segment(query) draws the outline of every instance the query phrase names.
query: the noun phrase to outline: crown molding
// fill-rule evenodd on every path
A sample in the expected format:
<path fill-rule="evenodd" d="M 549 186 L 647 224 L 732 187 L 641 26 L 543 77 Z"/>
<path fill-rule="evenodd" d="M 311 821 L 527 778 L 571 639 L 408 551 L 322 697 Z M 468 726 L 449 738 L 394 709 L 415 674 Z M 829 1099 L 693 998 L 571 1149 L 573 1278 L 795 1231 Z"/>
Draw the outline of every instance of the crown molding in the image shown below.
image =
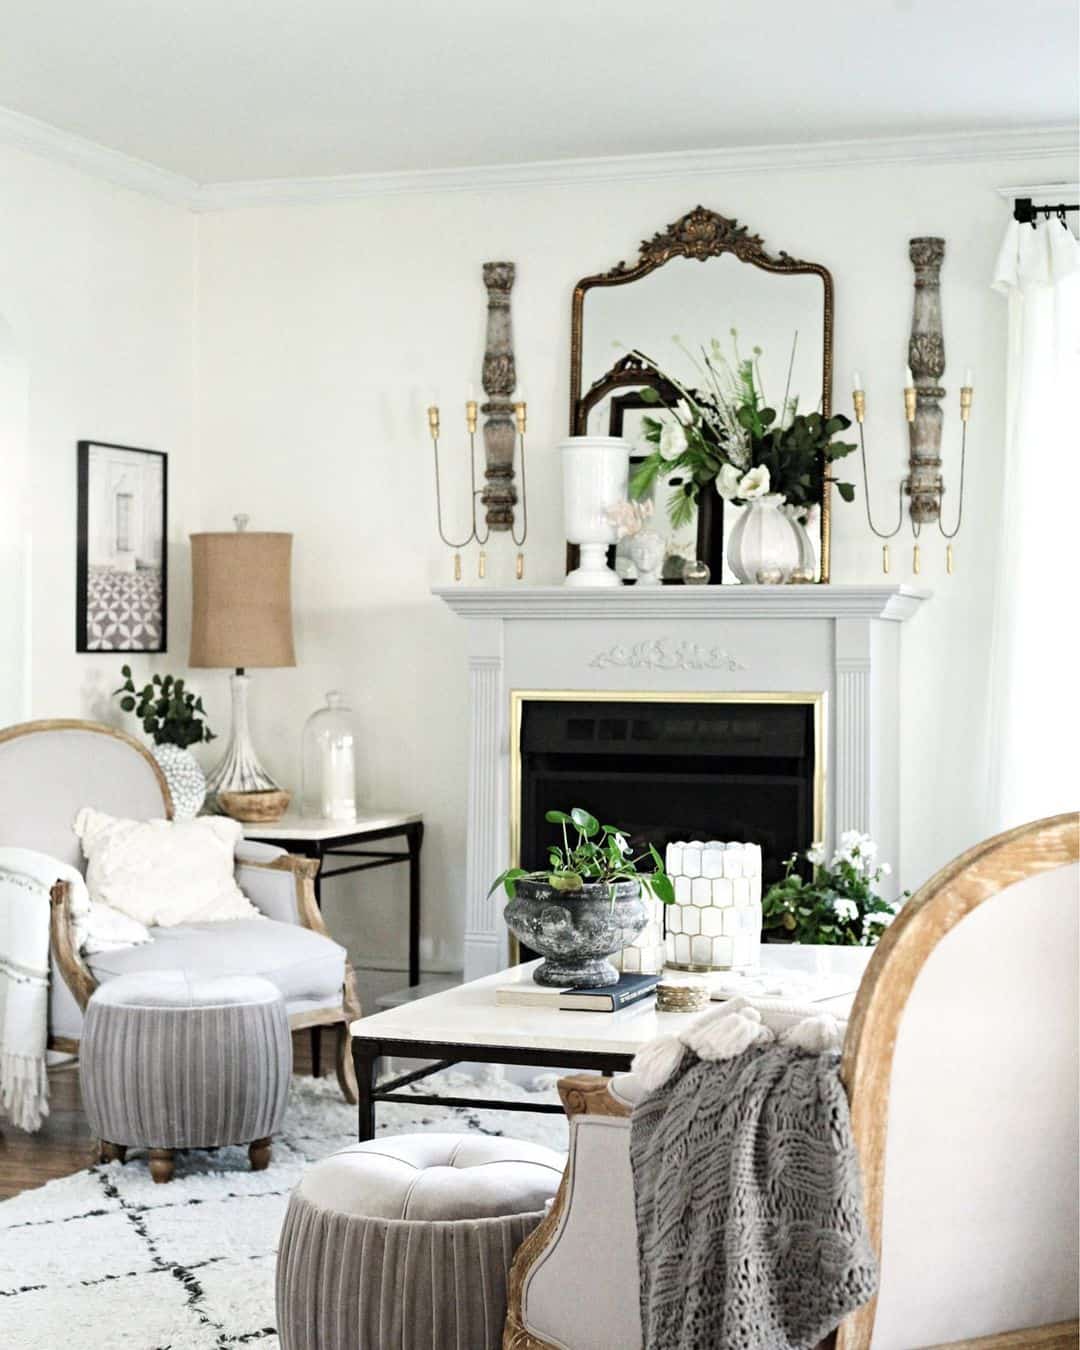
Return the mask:
<path fill-rule="evenodd" d="M 1005 199 L 1014 199 L 1018 197 L 1029 197 L 1035 200 L 1059 197 L 1063 195 L 1075 196 L 1080 194 L 1080 182 L 1074 179 L 1067 179 L 1051 183 L 1023 184 L 999 187 L 996 192 Z"/>
<path fill-rule="evenodd" d="M 194 180 L 161 168 L 151 163 L 108 148 L 90 140 L 17 112 L 0 108 L 0 143 L 64 164 L 116 185 L 159 198 L 174 204 L 194 208 L 199 186 Z"/>
<path fill-rule="evenodd" d="M 254 206 L 344 201 L 384 195 L 499 190 L 695 176 L 917 163 L 984 160 L 1025 160 L 1077 152 L 1080 135 L 1076 126 L 1029 127 L 1016 130 L 826 141 L 451 168 L 209 183 L 205 184 L 17 112 L 0 108 L 0 142 L 76 168 L 105 181 L 201 212 Z"/>
<path fill-rule="evenodd" d="M 492 165 L 322 177 L 221 182 L 201 186 L 191 204 L 194 210 L 206 211 L 269 205 L 335 202 L 387 195 L 512 189 L 709 175 L 827 169 L 840 167 L 983 160 L 1024 160 L 1053 155 L 1076 154 L 1080 133 L 1076 127 L 1056 126 L 1001 131 L 818 142 Z"/>

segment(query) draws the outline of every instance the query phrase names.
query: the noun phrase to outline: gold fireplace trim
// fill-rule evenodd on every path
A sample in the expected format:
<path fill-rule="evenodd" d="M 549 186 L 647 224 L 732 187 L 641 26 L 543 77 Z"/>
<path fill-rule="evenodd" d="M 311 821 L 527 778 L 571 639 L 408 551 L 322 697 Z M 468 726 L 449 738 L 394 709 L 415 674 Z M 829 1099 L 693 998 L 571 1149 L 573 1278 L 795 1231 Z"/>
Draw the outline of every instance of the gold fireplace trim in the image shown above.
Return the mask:
<path fill-rule="evenodd" d="M 516 690 L 510 692 L 510 866 L 520 866 L 521 816 L 521 734 L 524 704 L 531 701 L 570 702 L 578 701 L 737 704 L 796 704 L 813 707 L 814 776 L 813 781 L 813 842 L 824 839 L 826 775 L 826 695 L 825 691 L 809 692 L 717 692 L 557 690 Z M 512 940 L 511 956 L 516 962 L 516 941 Z"/>

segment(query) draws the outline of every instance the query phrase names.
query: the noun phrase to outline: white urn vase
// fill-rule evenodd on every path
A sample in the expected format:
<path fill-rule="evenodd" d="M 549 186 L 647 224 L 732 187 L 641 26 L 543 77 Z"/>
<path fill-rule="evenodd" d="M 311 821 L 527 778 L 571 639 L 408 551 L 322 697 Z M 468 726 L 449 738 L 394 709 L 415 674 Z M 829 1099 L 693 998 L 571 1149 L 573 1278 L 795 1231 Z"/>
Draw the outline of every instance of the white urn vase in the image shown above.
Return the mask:
<path fill-rule="evenodd" d="M 802 541 L 796 525 L 781 508 L 784 499 L 778 494 L 769 494 L 744 506 L 728 539 L 727 558 L 730 568 L 739 581 L 747 584 L 757 582 L 759 572 L 779 572 L 785 582 L 792 570 L 802 565 L 803 557 Z"/>
<path fill-rule="evenodd" d="M 616 530 L 606 515 L 614 506 L 627 499 L 630 444 L 620 437 L 577 436 L 562 442 L 565 526 L 567 540 L 580 547 L 580 566 L 565 577 L 565 585 L 573 587 L 618 587 L 622 582 L 606 562 L 606 548 L 616 540 Z"/>
<path fill-rule="evenodd" d="M 168 786 L 174 809 L 174 819 L 193 819 L 202 807 L 206 796 L 207 782 L 201 767 L 188 749 L 167 743 L 154 745 L 151 752 L 162 771 Z"/>

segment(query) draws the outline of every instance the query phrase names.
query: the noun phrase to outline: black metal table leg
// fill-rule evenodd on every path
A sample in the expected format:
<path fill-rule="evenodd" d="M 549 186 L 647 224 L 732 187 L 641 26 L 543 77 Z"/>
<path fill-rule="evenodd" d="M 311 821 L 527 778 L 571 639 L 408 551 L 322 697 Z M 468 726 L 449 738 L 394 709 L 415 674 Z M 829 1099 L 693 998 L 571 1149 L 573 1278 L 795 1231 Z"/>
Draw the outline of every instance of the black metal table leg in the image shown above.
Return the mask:
<path fill-rule="evenodd" d="M 420 867 L 420 855 L 424 831 L 423 822 L 415 822 L 407 828 L 407 838 L 409 857 L 409 932 L 408 977 L 410 988 L 420 983 L 421 884 Z"/>
<path fill-rule="evenodd" d="M 358 1095 L 358 1141 L 369 1140 L 375 1138 L 375 1108 L 374 1093 L 376 1070 L 379 1057 L 377 1043 L 353 1040 L 353 1049 Z"/>
<path fill-rule="evenodd" d="M 310 1030 L 310 1037 L 312 1072 L 312 1077 L 317 1078 L 321 1077 L 321 1026 L 313 1026 Z M 314 896 L 318 907 L 321 912 L 321 888 L 322 852 L 321 845 L 317 841 L 310 850 L 310 855 L 318 860 L 320 865 L 313 882 Z"/>

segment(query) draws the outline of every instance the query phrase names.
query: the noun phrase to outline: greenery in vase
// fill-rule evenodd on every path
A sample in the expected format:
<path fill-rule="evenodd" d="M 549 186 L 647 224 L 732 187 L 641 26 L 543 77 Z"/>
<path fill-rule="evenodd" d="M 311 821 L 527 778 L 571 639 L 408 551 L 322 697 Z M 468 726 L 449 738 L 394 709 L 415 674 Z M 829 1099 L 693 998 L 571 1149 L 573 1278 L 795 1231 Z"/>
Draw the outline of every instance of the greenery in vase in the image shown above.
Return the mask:
<path fill-rule="evenodd" d="M 113 694 L 120 697 L 120 706 L 125 712 L 134 713 L 140 719 L 143 729 L 157 745 L 174 745 L 184 749 L 193 744 L 212 741 L 215 737 L 208 726 L 202 700 L 185 688 L 185 682 L 170 675 L 156 675 L 140 690 L 135 689 L 130 666 L 124 665 L 121 672 L 125 678 L 123 684 Z"/>
<path fill-rule="evenodd" d="M 630 481 L 631 498 L 645 497 L 660 476 L 683 475 L 668 500 L 668 514 L 675 529 L 688 524 L 703 490 L 713 485 L 722 497 L 740 507 L 770 495 L 781 499 L 786 509 L 803 522 L 823 498 L 825 481 L 834 482 L 843 501 L 853 501 L 854 485 L 831 478 L 827 467 L 856 448 L 854 444 L 833 439 L 852 424 L 846 416 L 798 413 L 798 399 L 789 393 L 795 346 L 793 342 L 787 388 L 778 410 L 766 402 L 760 375 L 761 348 L 754 347 L 752 357 L 741 358 L 733 328 L 733 361 L 729 361 L 715 338 L 697 359 L 684 347 L 703 377 L 703 389 L 688 389 L 641 353 L 635 353 L 683 396 L 664 419 L 643 417 L 644 438 L 657 448 L 639 464 Z M 661 404 L 659 392 L 646 387 L 640 394 L 647 403 Z"/>
<path fill-rule="evenodd" d="M 798 942 L 828 945 L 875 945 L 900 906 L 885 901 L 875 890 L 881 878 L 892 871 L 888 864 L 877 862 L 877 846 L 871 838 L 856 831 L 845 831 L 831 860 L 826 866 L 823 846 L 817 843 L 803 855 L 812 867 L 811 881 L 805 881 L 794 869 L 799 856 L 795 853 L 786 861 L 784 878 L 770 887 L 763 899 L 764 930 Z"/>
<path fill-rule="evenodd" d="M 491 885 L 489 895 L 502 886 L 510 899 L 516 895 L 517 882 L 524 880 L 542 881 L 561 893 L 578 892 L 587 884 L 611 885 L 625 881 L 639 881 L 656 898 L 665 903 L 674 902 L 674 889 L 658 851 L 650 844 L 643 853 L 635 857 L 625 831 L 609 825 L 601 825 L 595 817 L 581 807 L 575 807 L 568 813 L 558 810 L 546 811 L 545 820 L 562 827 L 563 845 L 549 848 L 548 868 L 537 872 L 513 867 L 500 874 Z M 638 872 L 638 864 L 649 861 L 652 869 Z"/>

